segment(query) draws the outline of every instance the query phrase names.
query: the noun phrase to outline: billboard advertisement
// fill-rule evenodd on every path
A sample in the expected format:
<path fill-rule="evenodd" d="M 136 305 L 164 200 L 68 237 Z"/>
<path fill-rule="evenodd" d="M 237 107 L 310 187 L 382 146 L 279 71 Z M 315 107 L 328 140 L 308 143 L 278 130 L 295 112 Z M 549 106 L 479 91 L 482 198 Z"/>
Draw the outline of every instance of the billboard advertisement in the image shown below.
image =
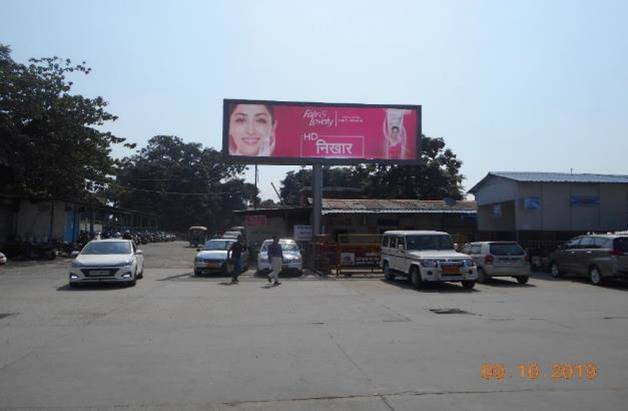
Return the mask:
<path fill-rule="evenodd" d="M 378 163 L 417 164 L 420 158 L 421 106 L 323 103 L 285 102 L 258 100 L 237 100 L 225 99 L 223 109 L 223 152 L 234 161 L 265 164 L 350 164 L 374 162 Z"/>

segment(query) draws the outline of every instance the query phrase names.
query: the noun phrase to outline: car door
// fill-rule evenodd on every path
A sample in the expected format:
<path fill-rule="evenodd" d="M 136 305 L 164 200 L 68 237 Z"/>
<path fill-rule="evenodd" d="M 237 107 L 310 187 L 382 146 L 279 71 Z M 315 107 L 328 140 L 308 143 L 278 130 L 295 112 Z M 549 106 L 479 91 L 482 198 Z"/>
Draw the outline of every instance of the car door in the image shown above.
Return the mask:
<path fill-rule="evenodd" d="M 577 249 L 575 250 L 572 269 L 573 273 L 580 276 L 584 276 L 588 275 L 588 269 L 591 264 L 596 246 L 594 238 L 589 236 L 587 236 L 582 238 L 578 245 Z"/>
<path fill-rule="evenodd" d="M 406 245 L 405 236 L 400 236 L 397 240 L 397 250 L 398 262 L 399 266 L 398 270 L 408 274 L 409 271 L 409 260 L 406 254 Z"/>
<path fill-rule="evenodd" d="M 390 237 L 387 251 L 389 258 L 390 264 L 390 268 L 394 270 L 399 270 L 398 266 L 397 243 L 397 236 L 392 236 Z"/>
<path fill-rule="evenodd" d="M 134 258 L 136 262 L 136 272 L 139 273 L 143 272 L 143 257 L 142 252 L 138 254 L 136 245 L 132 240 L 131 243 L 132 249 L 134 257 Z"/>
<path fill-rule="evenodd" d="M 565 248 L 559 251 L 556 259 L 561 270 L 565 272 L 573 273 L 575 269 L 577 256 L 576 253 L 578 249 L 582 237 L 577 237 L 565 243 Z"/>

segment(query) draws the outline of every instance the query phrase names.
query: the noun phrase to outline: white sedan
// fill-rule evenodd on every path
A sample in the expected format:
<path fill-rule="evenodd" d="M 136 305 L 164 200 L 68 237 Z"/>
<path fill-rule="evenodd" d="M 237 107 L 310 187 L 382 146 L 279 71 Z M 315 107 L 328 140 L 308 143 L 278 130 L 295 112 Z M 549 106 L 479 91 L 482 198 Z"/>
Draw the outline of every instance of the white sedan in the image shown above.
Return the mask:
<path fill-rule="evenodd" d="M 302 256 L 298 245 L 294 239 L 279 239 L 279 243 L 282 249 L 283 258 L 282 265 L 282 272 L 290 271 L 300 273 L 302 273 L 303 265 Z M 257 265 L 259 274 L 271 271 L 271 265 L 268 256 L 268 246 L 272 243 L 272 239 L 268 239 L 263 242 L 259 252 Z"/>
<path fill-rule="evenodd" d="M 6 264 L 7 262 L 7 258 L 1 251 L 0 253 L 0 265 Z"/>
<path fill-rule="evenodd" d="M 135 286 L 136 280 L 143 277 L 144 259 L 142 251 L 137 250 L 132 240 L 113 239 L 90 241 L 72 262 L 69 275 L 69 285 L 74 286 L 83 283 L 117 282 Z"/>

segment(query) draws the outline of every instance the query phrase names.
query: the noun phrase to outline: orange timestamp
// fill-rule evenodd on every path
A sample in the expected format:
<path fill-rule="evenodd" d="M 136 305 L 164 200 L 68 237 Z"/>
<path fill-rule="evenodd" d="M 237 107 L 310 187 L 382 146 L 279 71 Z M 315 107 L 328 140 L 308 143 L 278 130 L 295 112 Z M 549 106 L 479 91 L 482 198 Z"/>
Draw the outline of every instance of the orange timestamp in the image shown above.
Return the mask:
<path fill-rule="evenodd" d="M 533 381 L 540 379 L 551 379 L 555 381 L 570 381 L 574 380 L 579 381 L 589 381 L 598 378 L 599 369 L 595 362 L 577 363 L 551 363 L 549 368 L 544 369 L 536 362 L 515 364 L 514 371 L 509 371 L 504 363 L 483 363 L 480 370 L 481 378 L 487 381 L 501 381 L 507 378 L 517 377 Z"/>

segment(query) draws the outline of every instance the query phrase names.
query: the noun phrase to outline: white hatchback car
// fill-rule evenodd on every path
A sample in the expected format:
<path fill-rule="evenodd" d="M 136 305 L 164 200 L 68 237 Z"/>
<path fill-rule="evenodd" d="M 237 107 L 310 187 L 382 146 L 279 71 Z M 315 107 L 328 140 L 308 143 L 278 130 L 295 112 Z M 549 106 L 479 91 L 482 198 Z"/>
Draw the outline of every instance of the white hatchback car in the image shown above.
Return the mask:
<path fill-rule="evenodd" d="M 143 251 L 137 249 L 132 240 L 116 239 L 106 239 L 104 240 L 94 240 L 87 243 L 72 263 L 69 274 L 69 282 L 70 286 L 87 283 L 117 282 L 135 286 L 136 280 L 143 277 L 144 263 Z"/>
<path fill-rule="evenodd" d="M 478 280 L 483 283 L 490 281 L 492 277 L 513 277 L 521 284 L 527 283 L 530 275 L 530 267 L 528 257 L 525 251 L 518 243 L 514 242 L 495 241 L 491 242 L 476 242 L 465 244 L 461 252 L 470 256 L 474 261 L 478 268 Z"/>
<path fill-rule="evenodd" d="M 283 257 L 282 268 L 282 272 L 287 272 L 289 271 L 301 274 L 303 270 L 303 264 L 301 252 L 298 245 L 294 239 L 279 239 L 279 244 L 281 245 Z M 265 273 L 271 271 L 271 265 L 268 256 L 268 246 L 272 243 L 273 239 L 267 239 L 262 244 L 258 255 L 257 268 L 259 273 Z"/>

